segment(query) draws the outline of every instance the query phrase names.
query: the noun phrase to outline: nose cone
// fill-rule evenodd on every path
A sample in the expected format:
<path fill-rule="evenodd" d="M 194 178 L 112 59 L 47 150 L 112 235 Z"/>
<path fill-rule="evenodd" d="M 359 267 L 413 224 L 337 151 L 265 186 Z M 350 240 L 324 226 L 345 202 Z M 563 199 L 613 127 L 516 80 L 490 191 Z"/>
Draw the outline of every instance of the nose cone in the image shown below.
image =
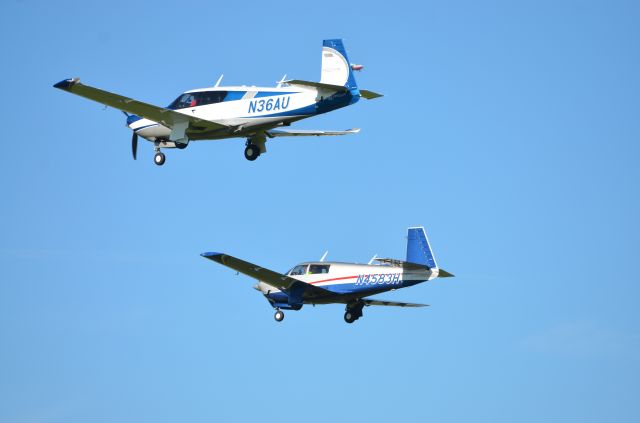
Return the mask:
<path fill-rule="evenodd" d="M 129 115 L 126 120 L 127 126 L 129 126 L 134 123 L 142 119 L 142 118 L 136 115 Z"/>
<path fill-rule="evenodd" d="M 254 285 L 253 284 L 253 288 L 258 291 L 262 292 L 262 291 L 260 287 L 259 283 L 258 283 Z"/>

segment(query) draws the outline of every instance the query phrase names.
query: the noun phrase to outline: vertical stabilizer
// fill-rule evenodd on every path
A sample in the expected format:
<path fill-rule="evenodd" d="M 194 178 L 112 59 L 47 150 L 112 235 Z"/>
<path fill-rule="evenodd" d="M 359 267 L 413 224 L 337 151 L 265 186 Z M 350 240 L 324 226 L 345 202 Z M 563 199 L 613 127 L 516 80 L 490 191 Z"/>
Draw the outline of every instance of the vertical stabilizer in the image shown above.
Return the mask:
<path fill-rule="evenodd" d="M 358 90 L 357 85 L 343 43 L 341 39 L 323 40 L 322 59 L 322 67 L 320 83 L 334 85 L 344 86 L 350 90 Z"/>
<path fill-rule="evenodd" d="M 437 269 L 438 267 L 430 246 L 426 233 L 423 227 L 414 227 L 408 229 L 407 251 L 406 260 L 408 262 L 425 265 L 432 269 Z"/>

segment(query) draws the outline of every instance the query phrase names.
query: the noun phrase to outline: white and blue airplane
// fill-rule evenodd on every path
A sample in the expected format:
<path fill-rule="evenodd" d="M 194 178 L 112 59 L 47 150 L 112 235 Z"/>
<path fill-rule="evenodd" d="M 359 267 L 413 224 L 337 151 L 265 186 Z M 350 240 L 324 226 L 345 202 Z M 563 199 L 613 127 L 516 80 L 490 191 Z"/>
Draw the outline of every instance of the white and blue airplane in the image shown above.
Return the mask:
<path fill-rule="evenodd" d="M 191 90 L 182 94 L 167 107 L 160 107 L 82 84 L 78 78 L 67 79 L 56 83 L 55 87 L 123 111 L 127 116 L 127 126 L 133 130 L 132 143 L 132 154 L 136 160 L 138 136 L 151 142 L 155 145 L 154 163 L 158 165 L 164 164 L 165 157 L 160 148 L 186 148 L 190 141 L 246 138 L 245 158 L 252 161 L 267 150 L 265 145 L 267 138 L 290 136 L 310 136 L 343 135 L 357 133 L 359 129 L 340 131 L 298 130 L 285 128 L 293 122 L 338 109 L 353 104 L 361 98 L 372 99 L 382 95 L 366 90 L 359 90 L 352 71 L 362 69 L 361 65 L 350 64 L 341 39 L 323 41 L 321 80 L 317 82 L 298 80 L 279 81 L 277 87 L 234 86 L 220 87 L 222 75 L 214 87 Z"/>
<path fill-rule="evenodd" d="M 200 255 L 258 280 L 254 288 L 262 293 L 276 311 L 274 317 L 279 322 L 285 318 L 282 310 L 300 310 L 304 304 L 328 304 L 337 303 L 346 305 L 344 320 L 348 323 L 352 323 L 363 315 L 363 307 L 370 306 L 422 307 L 427 304 L 406 303 L 367 298 L 373 295 L 408 287 L 440 277 L 454 277 L 451 273 L 439 268 L 433 254 L 424 227 L 413 227 L 408 229 L 406 261 L 374 257 L 368 264 L 361 264 L 324 261 L 324 256 L 320 261 L 299 263 L 284 274 L 279 273 L 224 253 L 214 252 L 204 252 Z"/>

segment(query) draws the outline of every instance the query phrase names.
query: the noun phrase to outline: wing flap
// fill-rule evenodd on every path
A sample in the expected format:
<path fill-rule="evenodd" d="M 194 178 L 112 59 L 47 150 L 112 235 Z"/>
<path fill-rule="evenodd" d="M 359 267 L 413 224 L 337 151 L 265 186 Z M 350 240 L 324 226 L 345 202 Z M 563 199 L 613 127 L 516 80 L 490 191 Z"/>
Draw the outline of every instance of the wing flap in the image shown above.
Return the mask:
<path fill-rule="evenodd" d="M 198 126 L 200 131 L 204 129 L 211 130 L 227 128 L 229 126 L 191 116 L 176 111 L 153 105 L 93 87 L 80 83 L 79 77 L 71 79 L 64 80 L 54 85 L 54 87 L 120 110 L 137 115 L 161 124 L 170 128 L 177 124 L 187 122 L 191 125 Z"/>
<path fill-rule="evenodd" d="M 337 130 L 313 130 L 291 129 L 274 129 L 266 131 L 266 133 L 270 138 L 279 137 L 306 136 L 332 136 L 354 134 L 361 132 L 359 128 L 350 129 L 341 131 Z"/>

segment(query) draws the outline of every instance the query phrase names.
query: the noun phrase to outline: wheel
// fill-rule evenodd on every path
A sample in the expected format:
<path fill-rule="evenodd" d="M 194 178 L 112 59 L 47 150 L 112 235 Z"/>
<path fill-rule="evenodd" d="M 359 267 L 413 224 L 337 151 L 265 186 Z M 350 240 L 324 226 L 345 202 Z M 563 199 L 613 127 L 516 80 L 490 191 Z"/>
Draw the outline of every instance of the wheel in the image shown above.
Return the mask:
<path fill-rule="evenodd" d="M 164 154 L 161 152 L 157 152 L 154 157 L 154 163 L 159 166 L 163 165 L 164 164 L 166 159 Z"/>
<path fill-rule="evenodd" d="M 344 319 L 346 323 L 352 323 L 357 319 L 351 311 L 347 311 L 344 315 Z"/>
<path fill-rule="evenodd" d="M 253 144 L 248 144 L 245 149 L 244 154 L 246 159 L 250 161 L 253 161 L 258 158 L 260 154 L 260 150 L 259 147 Z"/>
<path fill-rule="evenodd" d="M 274 319 L 279 322 L 281 322 L 284 318 L 284 314 L 281 310 L 277 310 L 274 316 Z"/>
<path fill-rule="evenodd" d="M 178 149 L 185 149 L 188 145 L 187 143 L 183 143 L 175 142 L 175 147 Z"/>

